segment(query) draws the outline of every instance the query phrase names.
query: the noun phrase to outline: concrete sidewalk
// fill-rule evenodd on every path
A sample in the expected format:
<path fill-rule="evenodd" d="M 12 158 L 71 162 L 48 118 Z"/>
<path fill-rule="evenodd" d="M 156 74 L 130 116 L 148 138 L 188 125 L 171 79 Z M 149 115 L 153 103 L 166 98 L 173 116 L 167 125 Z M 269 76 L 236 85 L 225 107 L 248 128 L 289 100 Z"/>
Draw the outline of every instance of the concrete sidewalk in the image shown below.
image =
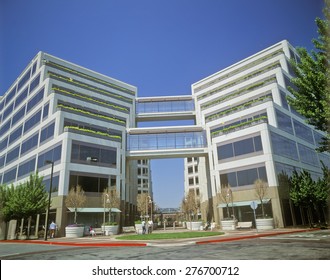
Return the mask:
<path fill-rule="evenodd" d="M 317 230 L 318 229 L 296 228 L 282 228 L 280 229 L 266 230 L 257 232 L 255 229 L 249 230 L 239 230 L 223 232 L 226 234 L 210 237 L 204 237 L 184 239 L 146 240 L 148 241 L 130 241 L 118 240 L 115 238 L 119 235 L 105 236 L 101 236 L 91 237 L 89 236 L 77 238 L 71 238 L 63 237 L 45 240 L 41 239 L 35 240 L 2 240 L 0 243 L 16 243 L 33 245 L 34 244 L 67 246 L 90 247 L 104 247 L 145 246 L 161 246 L 196 245 L 233 241 L 279 235 L 305 232 Z M 154 231 L 152 234 L 178 232 L 185 232 L 190 230 L 180 228 L 176 228 L 175 230 L 170 229 L 164 230 L 159 229 Z M 119 236 L 128 235 L 126 234 L 120 234 Z"/>

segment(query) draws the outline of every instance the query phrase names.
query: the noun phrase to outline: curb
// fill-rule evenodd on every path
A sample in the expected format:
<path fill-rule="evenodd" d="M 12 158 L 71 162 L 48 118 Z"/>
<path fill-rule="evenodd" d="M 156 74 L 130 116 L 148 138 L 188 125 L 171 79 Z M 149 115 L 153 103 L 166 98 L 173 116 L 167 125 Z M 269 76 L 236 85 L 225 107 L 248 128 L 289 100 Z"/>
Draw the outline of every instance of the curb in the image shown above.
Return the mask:
<path fill-rule="evenodd" d="M 319 229 L 304 229 L 302 230 L 296 230 L 288 232 L 288 231 L 277 232 L 265 233 L 257 233 L 254 235 L 239 236 L 233 237 L 225 237 L 220 239 L 212 240 L 197 241 L 196 244 L 196 245 L 200 245 L 213 243 L 228 242 L 247 239 L 252 239 L 270 236 L 282 235 L 286 234 L 290 234 L 297 233 L 306 232 L 318 230 Z"/>

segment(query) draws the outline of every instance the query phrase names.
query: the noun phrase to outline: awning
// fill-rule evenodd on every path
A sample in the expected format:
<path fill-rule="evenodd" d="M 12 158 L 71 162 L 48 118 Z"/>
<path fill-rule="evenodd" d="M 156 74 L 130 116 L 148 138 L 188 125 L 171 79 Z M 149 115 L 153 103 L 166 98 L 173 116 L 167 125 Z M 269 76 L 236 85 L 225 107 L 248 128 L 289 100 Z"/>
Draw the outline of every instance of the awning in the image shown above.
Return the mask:
<path fill-rule="evenodd" d="M 77 212 L 84 213 L 98 213 L 109 212 L 109 208 L 77 208 Z M 122 212 L 117 208 L 111 208 L 111 212 L 116 213 Z M 75 208 L 67 208 L 71 211 L 69 212 L 75 212 Z"/>
<path fill-rule="evenodd" d="M 248 201 L 244 201 L 229 203 L 228 206 L 230 207 L 234 206 L 235 207 L 246 206 L 250 206 L 252 202 L 252 200 Z M 227 206 L 228 205 L 224 203 L 217 205 L 217 208 L 226 208 Z M 269 199 L 263 199 L 263 203 L 265 204 L 269 202 L 271 200 Z M 258 204 L 260 204 L 260 200 L 253 200 Z"/>

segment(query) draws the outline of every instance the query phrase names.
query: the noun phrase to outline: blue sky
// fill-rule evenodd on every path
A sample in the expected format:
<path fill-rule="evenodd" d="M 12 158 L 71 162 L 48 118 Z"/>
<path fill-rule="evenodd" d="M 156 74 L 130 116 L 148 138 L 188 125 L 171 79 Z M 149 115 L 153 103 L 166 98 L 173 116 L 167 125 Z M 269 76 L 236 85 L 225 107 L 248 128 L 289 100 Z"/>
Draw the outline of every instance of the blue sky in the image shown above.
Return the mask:
<path fill-rule="evenodd" d="M 0 0 L 0 96 L 4 93 L 39 50 L 43 51 L 138 87 L 138 96 L 176 95 L 190 94 L 191 84 L 267 47 L 284 39 L 289 40 L 293 46 L 303 46 L 309 50 L 313 47 L 311 40 L 317 36 L 315 21 L 316 16 L 322 17 L 323 0 L 234 0 L 230 1 L 214 0 L 101 0 L 94 1 L 81 0 Z M 183 196 L 183 159 L 157 160 L 152 162 L 152 168 L 155 202 L 161 207 L 177 207 Z"/>

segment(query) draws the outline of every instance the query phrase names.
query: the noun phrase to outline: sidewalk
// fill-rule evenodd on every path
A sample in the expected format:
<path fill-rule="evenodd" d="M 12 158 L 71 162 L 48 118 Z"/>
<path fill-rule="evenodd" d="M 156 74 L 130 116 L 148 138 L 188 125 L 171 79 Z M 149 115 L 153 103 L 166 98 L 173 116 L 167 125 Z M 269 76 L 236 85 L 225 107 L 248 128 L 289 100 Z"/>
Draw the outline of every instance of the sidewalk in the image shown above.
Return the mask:
<path fill-rule="evenodd" d="M 209 244 L 211 243 L 228 242 L 240 240 L 258 238 L 267 236 L 271 236 L 304 232 L 313 231 L 317 229 L 301 228 L 282 228 L 280 229 L 266 230 L 257 232 L 256 229 L 248 230 L 242 230 L 228 231 L 223 235 L 208 237 L 204 237 L 184 239 L 149 240 L 147 241 L 130 241 L 118 240 L 116 239 L 117 235 L 107 236 L 101 236 L 91 237 L 89 236 L 77 238 L 71 238 L 63 237 L 45 240 L 41 239 L 35 240 L 2 240 L 0 243 L 6 243 L 35 244 L 69 246 L 77 246 L 81 247 L 85 246 L 94 247 L 102 247 L 147 246 L 163 246 L 194 245 Z M 151 234 L 189 231 L 187 229 L 179 228 L 174 229 L 166 229 L 165 231 L 161 229 L 156 230 Z M 128 234 L 120 234 L 120 236 L 126 235 Z"/>

